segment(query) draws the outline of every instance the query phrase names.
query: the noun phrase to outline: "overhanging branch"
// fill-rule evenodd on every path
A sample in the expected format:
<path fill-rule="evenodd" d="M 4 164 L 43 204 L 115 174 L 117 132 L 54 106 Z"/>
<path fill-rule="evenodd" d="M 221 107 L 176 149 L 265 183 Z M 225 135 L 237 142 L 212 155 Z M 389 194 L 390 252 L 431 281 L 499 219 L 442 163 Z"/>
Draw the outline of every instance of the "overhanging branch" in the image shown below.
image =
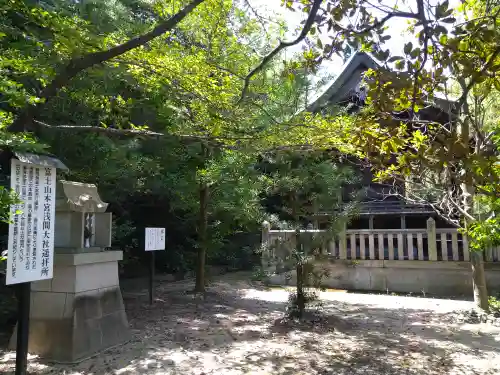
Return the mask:
<path fill-rule="evenodd" d="M 469 93 L 476 84 L 478 79 L 496 62 L 496 58 L 500 55 L 500 47 L 497 47 L 490 56 L 489 60 L 485 62 L 485 63 L 481 70 L 474 73 L 471 79 L 463 91 L 458 101 L 457 107 L 460 108 L 466 103 L 467 99 Z"/>
<path fill-rule="evenodd" d="M 246 96 L 251 79 L 257 74 L 280 52 L 284 49 L 295 45 L 303 41 L 311 29 L 315 21 L 318 11 L 323 0 L 314 0 L 310 11 L 307 19 L 301 32 L 297 38 L 289 42 L 281 41 L 278 46 L 262 59 L 260 63 L 253 69 L 252 69 L 244 79 L 244 83 L 241 95 L 237 103 L 237 104 L 241 103 L 245 96 Z"/>
<path fill-rule="evenodd" d="M 171 30 L 178 24 L 201 3 L 206 0 L 194 0 L 174 15 L 165 21 L 157 25 L 154 29 L 149 32 L 129 40 L 121 44 L 106 50 L 87 54 L 70 60 L 65 67 L 60 70 L 55 77 L 41 92 L 38 96 L 44 100 L 40 103 L 26 106 L 16 118 L 14 122 L 9 126 L 8 130 L 12 132 L 22 132 L 29 128 L 32 124 L 34 119 L 46 102 L 57 94 L 60 89 L 64 87 L 76 76 L 81 72 L 94 66 L 110 60 L 138 47 L 142 46 Z"/>
<path fill-rule="evenodd" d="M 369 33 L 374 30 L 382 26 L 392 18 L 400 18 L 419 19 L 419 15 L 415 13 L 409 12 L 395 11 L 387 14 L 379 20 L 375 22 L 371 25 L 363 29 L 358 30 L 350 29 L 343 27 L 339 28 L 346 34 L 362 34 Z"/>
<path fill-rule="evenodd" d="M 209 143 L 218 147 L 232 149 L 237 149 L 238 147 L 224 143 L 227 142 L 236 142 L 251 141 L 256 139 L 259 137 L 245 136 L 238 137 L 226 136 L 194 135 L 190 134 L 172 134 L 157 132 L 145 129 L 126 129 L 96 126 L 78 125 L 70 125 L 66 124 L 60 125 L 53 125 L 37 120 L 32 120 L 36 127 L 46 129 L 73 131 L 94 133 L 107 135 L 128 136 L 142 136 L 158 138 L 161 137 L 173 137 L 188 141 Z"/>
<path fill-rule="evenodd" d="M 165 134 L 148 130 L 142 129 L 125 129 L 106 127 L 95 126 L 75 125 L 51 125 L 41 121 L 37 120 L 32 120 L 38 127 L 46 129 L 64 130 L 77 131 L 81 131 L 104 134 L 123 135 L 127 135 L 136 136 L 140 135 L 147 136 L 164 136 Z"/>

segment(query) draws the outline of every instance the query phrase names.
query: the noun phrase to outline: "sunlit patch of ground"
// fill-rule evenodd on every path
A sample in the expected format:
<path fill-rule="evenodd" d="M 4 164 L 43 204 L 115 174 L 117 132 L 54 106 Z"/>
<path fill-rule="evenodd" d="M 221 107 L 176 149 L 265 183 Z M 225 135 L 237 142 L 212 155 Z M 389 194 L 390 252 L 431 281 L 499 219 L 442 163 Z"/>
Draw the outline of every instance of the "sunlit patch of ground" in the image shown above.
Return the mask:
<path fill-rule="evenodd" d="M 288 295 L 286 288 L 260 288 L 248 283 L 249 275 L 228 275 L 213 284 L 204 299 L 184 293 L 193 286 L 189 283 L 162 284 L 157 288 L 156 301 L 152 308 L 147 304 L 147 292 L 124 295 L 133 338 L 129 343 L 107 351 L 93 358 L 72 366 L 49 365 L 35 357 L 30 357 L 30 372 L 37 374 L 93 375 L 110 374 L 197 375 L 206 374 L 237 375 L 250 374 L 254 375 L 399 374 L 500 374 L 500 329 L 485 325 L 458 325 L 450 317 L 449 311 L 471 308 L 471 302 L 393 296 L 346 293 L 338 290 L 320 292 L 321 302 L 303 323 L 290 322 L 282 319 Z M 0 361 L 0 372 L 10 374 L 14 365 L 14 354 L 8 351 Z"/>

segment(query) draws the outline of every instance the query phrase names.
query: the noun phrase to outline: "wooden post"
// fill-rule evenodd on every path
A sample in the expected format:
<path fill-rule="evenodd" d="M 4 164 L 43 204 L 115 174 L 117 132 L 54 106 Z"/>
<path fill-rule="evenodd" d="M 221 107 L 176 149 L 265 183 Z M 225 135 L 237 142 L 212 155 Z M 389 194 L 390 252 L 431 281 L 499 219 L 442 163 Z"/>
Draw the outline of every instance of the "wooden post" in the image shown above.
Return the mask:
<path fill-rule="evenodd" d="M 442 260 L 444 261 L 448 261 L 448 248 L 447 237 L 447 233 L 443 233 L 445 232 L 441 233 L 441 246 Z"/>
<path fill-rule="evenodd" d="M 401 258 L 398 260 L 404 260 L 404 253 L 406 248 L 407 250 L 407 238 L 402 242 L 401 253 Z M 400 219 L 401 223 L 401 228 L 402 230 L 406 230 L 407 229 L 406 224 L 406 217 L 405 215 L 401 215 Z"/>
<path fill-rule="evenodd" d="M 370 260 L 374 260 L 375 258 L 375 246 L 374 235 L 375 234 L 371 233 L 369 235 L 369 258 Z"/>
<path fill-rule="evenodd" d="M 406 216 L 404 215 L 402 215 L 400 219 L 401 219 L 401 229 L 406 229 Z"/>
<path fill-rule="evenodd" d="M 357 251 L 356 240 L 356 236 L 355 234 L 351 234 L 350 237 L 350 259 L 353 260 L 357 259 Z"/>
<path fill-rule="evenodd" d="M 261 247 L 262 251 L 261 258 L 262 266 L 267 266 L 265 259 L 270 257 L 270 252 L 269 248 L 270 240 L 270 229 L 271 227 L 269 222 L 265 221 L 262 224 L 261 243 Z"/>
<path fill-rule="evenodd" d="M 417 252 L 418 260 L 424 260 L 423 241 L 423 233 L 417 233 Z"/>
<path fill-rule="evenodd" d="M 385 258 L 384 238 L 384 235 L 381 233 L 379 233 L 378 236 L 378 259 L 380 260 L 384 260 Z"/>
<path fill-rule="evenodd" d="M 360 253 L 361 259 L 366 259 L 366 252 L 365 239 L 365 235 L 362 233 L 359 234 L 360 242 Z"/>
<path fill-rule="evenodd" d="M 150 260 L 149 281 L 149 304 L 153 306 L 154 294 L 154 288 L 155 268 L 155 251 L 150 251 Z"/>
<path fill-rule="evenodd" d="M 458 237 L 458 233 L 456 232 L 452 232 L 452 246 L 453 260 L 455 261 L 459 261 Z"/>
<path fill-rule="evenodd" d="M 398 260 L 404 260 L 404 240 L 403 233 L 398 233 L 397 238 Z"/>
<path fill-rule="evenodd" d="M 436 225 L 435 221 L 431 216 L 427 221 L 427 227 L 428 249 L 428 257 L 429 261 L 437 261 L 437 244 L 436 229 Z"/>
<path fill-rule="evenodd" d="M 21 283 L 17 285 L 18 297 L 18 323 L 17 330 L 16 353 L 16 362 L 15 375 L 27 375 L 28 359 L 29 330 L 30 310 L 31 282 L 27 282 L 25 283 Z"/>
<path fill-rule="evenodd" d="M 342 230 L 339 235 L 339 258 L 342 259 L 347 259 L 347 240 L 346 227 L 346 223 L 342 223 Z"/>
<path fill-rule="evenodd" d="M 464 261 L 470 261 L 470 255 L 469 250 L 468 239 L 466 235 L 464 234 L 463 236 L 462 234 L 463 251 L 464 257 Z"/>
<path fill-rule="evenodd" d="M 390 233 L 388 235 L 388 258 L 389 260 L 393 260 L 395 259 L 394 248 L 393 235 L 394 234 Z"/>
<path fill-rule="evenodd" d="M 414 252 L 413 239 L 413 235 L 412 233 L 408 233 L 407 235 L 408 255 L 408 260 L 414 260 Z"/>

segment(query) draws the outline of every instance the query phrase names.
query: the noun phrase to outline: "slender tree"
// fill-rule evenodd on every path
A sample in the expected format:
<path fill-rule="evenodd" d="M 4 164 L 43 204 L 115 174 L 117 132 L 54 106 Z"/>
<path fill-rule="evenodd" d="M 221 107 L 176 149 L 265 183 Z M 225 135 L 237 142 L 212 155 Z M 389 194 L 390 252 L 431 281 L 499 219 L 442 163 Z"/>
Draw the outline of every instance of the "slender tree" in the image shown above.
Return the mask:
<path fill-rule="evenodd" d="M 285 257 L 285 261 L 291 262 L 295 269 L 296 277 L 296 292 L 292 297 L 292 310 L 290 314 L 302 319 L 309 296 L 306 293 L 306 286 L 319 286 L 321 275 L 312 281 L 313 275 L 314 262 L 319 254 L 315 251 L 320 245 L 326 243 L 346 225 L 349 219 L 355 212 L 355 200 L 349 204 L 343 204 L 343 187 L 356 181 L 356 177 L 353 171 L 348 168 L 332 162 L 320 154 L 308 153 L 306 155 L 293 152 L 281 152 L 274 155 L 267 164 L 266 169 L 270 176 L 270 187 L 268 192 L 279 199 L 277 215 L 284 221 L 289 223 L 289 227 L 295 230 L 295 247 L 289 249 L 290 257 Z M 313 239 L 306 231 L 310 226 L 318 212 L 328 213 L 329 221 L 325 223 L 328 227 L 324 234 Z"/>

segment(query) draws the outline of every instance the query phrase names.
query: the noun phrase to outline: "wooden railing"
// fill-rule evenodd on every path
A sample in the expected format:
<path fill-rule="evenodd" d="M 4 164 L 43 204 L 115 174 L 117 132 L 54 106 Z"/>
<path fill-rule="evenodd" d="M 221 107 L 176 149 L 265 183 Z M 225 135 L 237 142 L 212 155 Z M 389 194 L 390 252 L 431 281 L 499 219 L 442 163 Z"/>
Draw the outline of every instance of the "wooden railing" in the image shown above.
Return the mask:
<path fill-rule="evenodd" d="M 326 238 L 326 232 L 321 230 L 305 230 L 300 232 L 315 237 L 323 235 L 325 239 L 317 248 L 320 253 L 340 259 L 361 260 L 410 260 L 433 261 L 470 261 L 470 256 L 467 238 L 463 236 L 455 228 L 436 229 L 435 222 L 432 218 L 427 221 L 427 229 L 402 229 L 346 230 L 331 238 Z M 262 239 L 267 256 L 273 258 L 281 257 L 295 247 L 295 230 L 270 230 L 269 225 L 265 223 L 263 227 Z M 500 247 L 487 249 L 483 252 L 484 260 L 488 262 L 500 262 Z"/>

